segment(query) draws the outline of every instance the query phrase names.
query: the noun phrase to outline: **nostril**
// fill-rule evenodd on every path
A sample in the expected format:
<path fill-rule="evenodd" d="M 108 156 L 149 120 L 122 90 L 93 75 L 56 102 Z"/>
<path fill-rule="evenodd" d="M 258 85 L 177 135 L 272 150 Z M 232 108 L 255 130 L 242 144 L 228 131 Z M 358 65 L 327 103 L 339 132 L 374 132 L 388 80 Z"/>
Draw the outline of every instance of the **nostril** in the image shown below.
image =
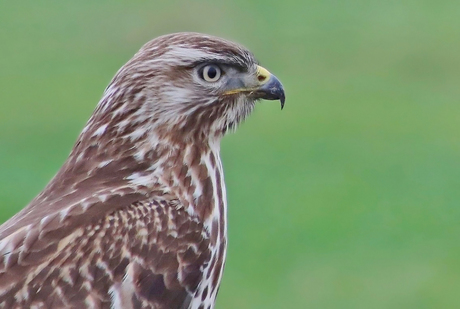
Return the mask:
<path fill-rule="evenodd" d="M 265 81 L 267 78 L 266 76 L 262 75 L 258 75 L 258 81 L 261 82 Z"/>

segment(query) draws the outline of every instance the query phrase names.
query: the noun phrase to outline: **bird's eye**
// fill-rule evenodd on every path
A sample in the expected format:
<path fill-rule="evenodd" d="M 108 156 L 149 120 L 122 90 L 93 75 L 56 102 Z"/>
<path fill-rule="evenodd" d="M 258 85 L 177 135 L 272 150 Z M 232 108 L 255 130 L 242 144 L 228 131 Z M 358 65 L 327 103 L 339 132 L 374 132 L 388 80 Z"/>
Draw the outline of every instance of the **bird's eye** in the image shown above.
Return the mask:
<path fill-rule="evenodd" d="M 215 82 L 219 80 L 222 74 L 220 67 L 219 67 L 216 65 L 207 65 L 203 67 L 200 73 L 200 77 L 204 80 L 208 82 Z"/>

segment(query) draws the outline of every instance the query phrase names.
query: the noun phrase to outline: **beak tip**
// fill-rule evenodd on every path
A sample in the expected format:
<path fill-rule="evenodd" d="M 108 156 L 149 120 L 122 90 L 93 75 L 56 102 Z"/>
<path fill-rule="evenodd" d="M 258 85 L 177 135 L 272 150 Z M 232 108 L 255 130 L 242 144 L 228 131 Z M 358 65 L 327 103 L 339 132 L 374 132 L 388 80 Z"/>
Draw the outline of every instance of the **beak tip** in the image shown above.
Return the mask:
<path fill-rule="evenodd" d="M 277 77 L 273 75 L 271 75 L 271 77 L 269 81 L 259 89 L 258 94 L 259 92 L 259 98 L 270 100 L 279 100 L 281 104 L 281 109 L 283 109 L 285 104 L 285 93 L 283 85 L 281 83 Z"/>
<path fill-rule="evenodd" d="M 281 105 L 281 111 L 284 107 L 285 103 L 285 93 L 284 88 L 282 84 L 278 78 L 264 69 L 269 77 L 268 81 L 265 81 L 261 86 L 251 93 L 253 98 L 271 100 L 279 100 Z"/>

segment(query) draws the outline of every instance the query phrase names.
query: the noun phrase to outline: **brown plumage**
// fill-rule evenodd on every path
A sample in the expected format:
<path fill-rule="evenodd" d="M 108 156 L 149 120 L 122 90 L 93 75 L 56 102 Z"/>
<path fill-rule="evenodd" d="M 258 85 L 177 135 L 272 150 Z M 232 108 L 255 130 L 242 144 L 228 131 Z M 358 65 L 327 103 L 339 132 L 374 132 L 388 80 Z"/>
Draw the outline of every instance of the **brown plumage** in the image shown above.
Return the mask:
<path fill-rule="evenodd" d="M 250 113 L 258 99 L 278 99 L 284 104 L 284 91 L 277 78 L 258 65 L 252 54 L 241 46 L 215 37 L 193 33 L 179 33 L 160 37 L 146 44 L 113 78 L 63 166 L 41 193 L 25 208 L 0 227 L 0 308 L 213 308 L 224 266 L 226 247 L 226 195 L 219 151 L 220 140 L 227 131 L 235 127 Z"/>

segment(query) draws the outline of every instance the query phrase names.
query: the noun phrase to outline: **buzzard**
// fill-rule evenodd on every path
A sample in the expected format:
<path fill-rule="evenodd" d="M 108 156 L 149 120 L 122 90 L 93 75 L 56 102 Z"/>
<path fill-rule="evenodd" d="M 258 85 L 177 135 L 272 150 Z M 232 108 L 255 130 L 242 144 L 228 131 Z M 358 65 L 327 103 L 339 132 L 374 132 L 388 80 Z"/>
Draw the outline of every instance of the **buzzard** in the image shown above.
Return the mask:
<path fill-rule="evenodd" d="M 250 114 L 259 99 L 280 100 L 282 108 L 286 97 L 280 81 L 257 63 L 252 53 L 240 45 L 212 36 L 195 33 L 177 33 L 159 37 L 145 44 L 116 74 L 77 140 L 66 162 L 47 186 L 30 204 L 0 227 L 0 308 L 213 308 L 224 267 L 227 242 L 227 210 L 223 171 L 219 151 L 221 138 Z"/>

